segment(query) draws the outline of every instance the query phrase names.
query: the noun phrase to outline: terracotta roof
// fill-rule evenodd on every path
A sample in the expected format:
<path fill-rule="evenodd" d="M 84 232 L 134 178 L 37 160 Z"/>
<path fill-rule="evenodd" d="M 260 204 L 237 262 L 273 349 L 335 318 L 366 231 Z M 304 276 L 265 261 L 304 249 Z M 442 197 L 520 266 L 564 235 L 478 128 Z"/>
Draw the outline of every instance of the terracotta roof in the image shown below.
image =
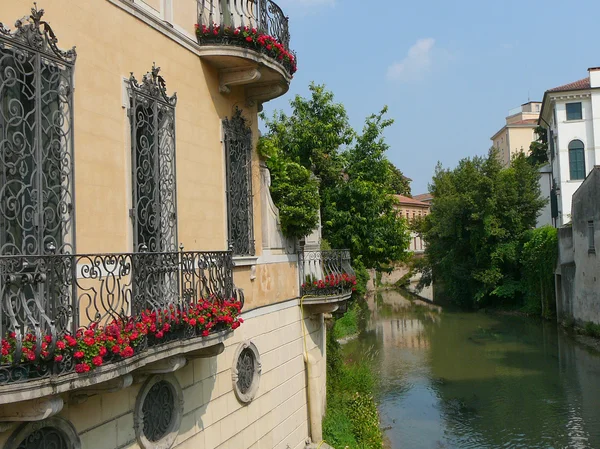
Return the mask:
<path fill-rule="evenodd" d="M 550 89 L 547 91 L 549 92 L 568 91 L 572 90 L 589 89 L 590 87 L 590 80 L 588 76 L 586 78 L 567 84 Z"/>
<path fill-rule="evenodd" d="M 402 195 L 395 195 L 395 196 L 398 200 L 400 204 L 408 204 L 418 206 L 427 207 L 431 206 L 427 203 L 423 202 L 416 199 L 407 197 Z"/>
<path fill-rule="evenodd" d="M 425 193 L 423 194 L 413 195 L 413 199 L 423 202 L 424 201 L 429 201 L 433 199 L 433 196 L 429 193 Z"/>
<path fill-rule="evenodd" d="M 538 119 L 524 119 L 526 120 L 522 120 L 514 122 L 507 124 L 507 126 L 520 125 L 537 125 L 538 121 Z"/>

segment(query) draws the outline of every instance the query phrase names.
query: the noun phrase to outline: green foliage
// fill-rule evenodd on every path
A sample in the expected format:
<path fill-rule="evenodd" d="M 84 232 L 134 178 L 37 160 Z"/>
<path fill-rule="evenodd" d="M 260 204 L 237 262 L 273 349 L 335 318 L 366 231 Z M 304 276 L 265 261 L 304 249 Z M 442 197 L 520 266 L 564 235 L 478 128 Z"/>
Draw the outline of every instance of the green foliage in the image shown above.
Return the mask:
<path fill-rule="evenodd" d="M 383 136 L 384 130 L 394 122 L 386 116 L 387 108 L 367 118 L 362 134 L 358 135 L 350 126 L 344 106 L 334 102 L 333 94 L 323 86 L 312 83 L 310 87 L 311 97 L 307 99 L 298 96 L 291 102 L 292 116 L 277 111 L 270 119 L 263 116 L 268 131 L 261 139 L 259 150 L 266 159 L 272 178 L 271 193 L 282 214 L 282 226 L 287 235 L 305 236 L 314 216 L 314 187 L 305 181 L 307 176 L 295 163 L 314 173 L 320 181 L 318 188 L 320 198 L 323 236 L 334 248 L 349 248 L 355 261 L 359 258 L 365 267 L 369 268 L 405 258 L 409 238 L 404 221 L 399 218 L 394 207 L 394 193 L 409 193 L 408 180 L 386 157 L 387 145 Z"/>
<path fill-rule="evenodd" d="M 522 272 L 522 288 L 525 293 L 525 308 L 528 313 L 540 315 L 547 318 L 553 315 L 555 300 L 554 269 L 558 254 L 558 242 L 557 229 L 551 226 L 546 226 L 527 232 L 521 256 Z"/>
<path fill-rule="evenodd" d="M 333 329 L 333 334 L 336 339 L 340 339 L 352 335 L 357 334 L 359 330 L 358 323 L 358 316 L 360 312 L 359 306 L 357 302 L 354 302 L 348 309 L 344 315 L 335 321 Z"/>
<path fill-rule="evenodd" d="M 324 190 L 322 214 L 323 218 L 323 233 L 333 246 L 349 248 L 353 255 L 360 255 L 366 268 L 377 268 L 381 264 L 402 260 L 406 257 L 409 238 L 405 223 L 396 212 L 390 173 L 389 162 L 385 155 L 388 147 L 383 137 L 383 130 L 392 124 L 392 120 L 384 118 L 388 108 L 384 108 L 379 114 L 368 117 L 362 134 L 357 137 L 355 145 L 345 153 L 347 162 L 345 179 L 335 188 Z"/>
<path fill-rule="evenodd" d="M 281 111 L 276 111 L 272 118 L 267 118 L 264 114 L 260 116 L 265 122 L 267 132 L 266 136 L 275 138 L 277 144 L 290 160 L 294 161 L 311 170 L 320 179 L 322 188 L 336 185 L 339 181 L 343 171 L 344 161 L 341 155 L 341 149 L 352 142 L 355 133 L 350 126 L 345 108 L 341 103 L 334 103 L 334 97 L 332 92 L 326 90 L 324 85 L 318 85 L 311 83 L 309 87 L 311 94 L 310 98 L 306 99 L 298 95 L 291 101 L 292 115 L 288 116 Z"/>
<path fill-rule="evenodd" d="M 273 201 L 279 210 L 279 215 L 283 234 L 289 237 L 300 238 L 310 234 L 318 225 L 320 201 L 318 182 L 307 168 L 289 159 L 280 149 L 275 138 L 269 137 L 261 137 L 258 146 L 259 153 L 266 158 L 266 163 L 271 175 L 271 183 L 270 190 Z"/>
<path fill-rule="evenodd" d="M 332 333 L 329 331 L 327 342 L 327 362 L 328 366 L 327 389 L 327 409 L 323 424 L 323 432 L 325 441 L 330 445 L 337 448 L 348 447 L 354 449 L 381 449 L 383 440 L 382 432 L 380 428 L 377 408 L 373 395 L 376 385 L 376 378 L 371 368 L 374 354 L 366 354 L 361 361 L 349 363 L 343 361 L 340 347 Z"/>
<path fill-rule="evenodd" d="M 388 161 L 388 167 L 389 173 L 388 175 L 389 183 L 392 193 L 407 196 L 411 196 L 410 179 L 404 176 L 402 172 L 392 163 Z"/>
<path fill-rule="evenodd" d="M 584 324 L 583 330 L 584 334 L 595 338 L 600 338 L 600 325 L 589 321 Z"/>
<path fill-rule="evenodd" d="M 540 166 L 548 163 L 548 139 L 547 130 L 541 126 L 536 126 L 535 132 L 539 138 L 536 140 L 531 142 L 530 147 L 530 153 L 527 157 L 527 161 L 533 166 Z"/>
<path fill-rule="evenodd" d="M 521 154 L 514 158 L 509 168 L 501 168 L 494 149 L 487 156 L 462 159 L 454 170 L 443 169 L 439 164 L 430 189 L 434 198 L 431 210 L 424 223 L 424 236 L 427 246 L 423 269 L 426 280 L 436 279 L 442 283 L 450 300 L 463 307 L 474 308 L 486 305 L 504 305 L 508 302 L 518 302 L 522 300 L 520 253 L 524 234 L 535 226 L 536 218 L 546 201 L 540 199 L 537 170 Z"/>

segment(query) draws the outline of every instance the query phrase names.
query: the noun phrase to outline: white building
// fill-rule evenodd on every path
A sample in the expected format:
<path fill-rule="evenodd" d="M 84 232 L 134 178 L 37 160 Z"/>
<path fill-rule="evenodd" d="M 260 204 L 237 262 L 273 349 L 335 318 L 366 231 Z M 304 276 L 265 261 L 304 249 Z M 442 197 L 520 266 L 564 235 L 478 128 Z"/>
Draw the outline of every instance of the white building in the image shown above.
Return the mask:
<path fill-rule="evenodd" d="M 589 77 L 545 91 L 539 122 L 540 125 L 548 129 L 549 154 L 552 179 L 550 223 L 558 227 L 571 221 L 571 208 L 572 196 L 595 165 L 600 163 L 600 83 L 600 67 L 588 69 Z"/>

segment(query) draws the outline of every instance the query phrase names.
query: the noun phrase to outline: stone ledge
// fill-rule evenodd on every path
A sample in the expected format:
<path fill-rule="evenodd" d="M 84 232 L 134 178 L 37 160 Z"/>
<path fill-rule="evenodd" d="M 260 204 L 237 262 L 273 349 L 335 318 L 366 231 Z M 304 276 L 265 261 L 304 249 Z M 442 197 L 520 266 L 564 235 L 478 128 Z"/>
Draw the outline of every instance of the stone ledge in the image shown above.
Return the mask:
<path fill-rule="evenodd" d="M 175 341 L 158 346 L 149 348 L 145 351 L 130 358 L 103 366 L 86 375 L 71 373 L 59 376 L 45 378 L 19 383 L 13 383 L 0 386 L 0 404 L 4 405 L 46 397 L 73 391 L 107 382 L 165 359 L 177 360 L 177 356 L 186 356 L 189 352 L 193 358 L 204 352 L 203 349 L 218 345 L 222 346 L 224 341 L 233 333 L 230 329 L 204 337 L 197 337 L 185 340 Z"/>
<path fill-rule="evenodd" d="M 300 301 L 303 309 L 309 314 L 331 313 L 337 310 L 341 303 L 350 299 L 352 292 L 350 292 L 345 294 L 321 296 L 306 297 Z"/>

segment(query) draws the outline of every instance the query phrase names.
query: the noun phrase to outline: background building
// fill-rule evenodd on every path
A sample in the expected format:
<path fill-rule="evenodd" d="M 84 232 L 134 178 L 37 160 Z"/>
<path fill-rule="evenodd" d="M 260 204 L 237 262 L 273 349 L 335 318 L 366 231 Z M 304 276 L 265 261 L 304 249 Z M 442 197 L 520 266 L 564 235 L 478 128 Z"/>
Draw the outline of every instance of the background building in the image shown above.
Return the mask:
<path fill-rule="evenodd" d="M 420 201 L 415 198 L 412 198 L 401 195 L 394 195 L 398 201 L 398 206 L 397 206 L 399 214 L 409 222 L 418 218 L 424 217 L 429 214 L 430 206 L 429 202 Z M 416 254 L 423 254 L 425 247 L 424 241 L 421 235 L 413 231 L 411 234 L 411 240 L 409 246 L 409 251 Z"/>
<path fill-rule="evenodd" d="M 495 134 L 491 138 L 493 147 L 498 148 L 498 156 L 501 162 L 504 166 L 508 166 L 513 156 L 519 152 L 528 152 L 531 142 L 537 139 L 535 132 L 541 108 L 541 102 L 532 101 L 524 104 L 517 108 L 511 110 L 506 118 L 506 124 Z"/>
<path fill-rule="evenodd" d="M 553 193 L 556 197 L 555 202 L 555 210 L 552 216 L 555 226 L 560 226 L 571 221 L 571 202 L 574 193 L 594 166 L 600 162 L 600 96 L 600 68 L 589 68 L 589 77 L 545 91 L 539 120 L 539 124 L 548 130 L 549 155 L 553 182 Z"/>

